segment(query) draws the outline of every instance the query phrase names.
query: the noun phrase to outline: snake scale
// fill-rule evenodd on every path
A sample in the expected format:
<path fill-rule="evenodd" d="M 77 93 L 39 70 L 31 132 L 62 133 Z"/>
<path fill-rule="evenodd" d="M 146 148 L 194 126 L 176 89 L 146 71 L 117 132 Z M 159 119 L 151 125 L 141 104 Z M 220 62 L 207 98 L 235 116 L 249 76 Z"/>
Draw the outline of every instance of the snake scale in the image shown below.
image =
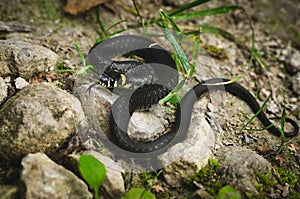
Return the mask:
<path fill-rule="evenodd" d="M 87 64 L 94 66 L 94 70 L 99 74 L 97 83 L 112 90 L 113 89 L 120 86 L 140 84 L 139 88 L 131 90 L 122 95 L 113 103 L 110 115 L 109 123 L 110 129 L 109 140 L 122 149 L 135 153 L 144 153 L 156 151 L 166 146 L 171 143 L 175 136 L 179 136 L 179 141 L 183 140 L 188 132 L 193 106 L 198 99 L 205 93 L 212 90 L 224 90 L 246 102 L 254 113 L 258 113 L 257 117 L 266 128 L 268 126 L 267 131 L 277 136 L 282 134 L 271 122 L 260 108 L 259 104 L 250 92 L 238 83 L 234 82 L 227 84 L 217 84 L 230 81 L 222 78 L 214 78 L 201 82 L 188 91 L 181 100 L 175 114 L 175 121 L 170 131 L 153 141 L 147 142 L 139 142 L 131 139 L 127 133 L 127 129 L 130 118 L 134 111 L 141 109 L 146 109 L 157 103 L 162 98 L 166 96 L 178 83 L 178 74 L 176 65 L 169 52 L 151 40 L 142 36 L 132 35 L 115 36 L 96 45 L 89 51 L 87 58 Z M 284 119 L 293 126 L 293 132 L 284 132 L 285 137 L 291 137 L 297 135 L 299 128 L 296 122 L 288 117 Z M 125 56 L 123 55 L 139 57 L 143 61 L 134 61 L 130 60 L 122 61 L 114 60 L 116 57 Z M 146 70 L 149 74 L 145 75 Z"/>

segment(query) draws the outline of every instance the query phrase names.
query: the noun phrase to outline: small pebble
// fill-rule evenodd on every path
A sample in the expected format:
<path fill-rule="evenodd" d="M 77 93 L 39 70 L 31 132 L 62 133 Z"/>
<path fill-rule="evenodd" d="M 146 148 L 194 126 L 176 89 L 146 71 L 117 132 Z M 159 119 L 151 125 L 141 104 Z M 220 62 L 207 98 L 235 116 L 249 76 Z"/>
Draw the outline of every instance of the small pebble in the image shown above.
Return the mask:
<path fill-rule="evenodd" d="M 15 85 L 17 89 L 21 89 L 27 86 L 28 85 L 30 84 L 24 79 L 25 78 L 19 77 L 15 79 Z"/>
<path fill-rule="evenodd" d="M 243 138 L 242 136 L 243 141 L 245 144 L 249 144 L 253 143 L 257 141 L 257 138 L 252 135 L 248 134 L 243 134 Z"/>
<path fill-rule="evenodd" d="M 296 97 L 292 97 L 289 99 L 290 103 L 296 103 L 297 102 L 297 98 Z"/>
<path fill-rule="evenodd" d="M 233 140 L 232 140 L 226 139 L 228 140 L 223 140 L 222 143 L 224 146 L 234 146 L 235 144 Z"/>
<path fill-rule="evenodd" d="M 262 88 L 260 93 L 259 94 L 260 99 L 266 99 L 269 95 L 270 97 L 271 92 L 267 90 L 264 88 Z"/>
<path fill-rule="evenodd" d="M 277 105 L 274 101 L 270 101 L 268 104 L 267 109 L 269 112 L 274 113 L 278 113 L 279 111 L 279 109 Z"/>

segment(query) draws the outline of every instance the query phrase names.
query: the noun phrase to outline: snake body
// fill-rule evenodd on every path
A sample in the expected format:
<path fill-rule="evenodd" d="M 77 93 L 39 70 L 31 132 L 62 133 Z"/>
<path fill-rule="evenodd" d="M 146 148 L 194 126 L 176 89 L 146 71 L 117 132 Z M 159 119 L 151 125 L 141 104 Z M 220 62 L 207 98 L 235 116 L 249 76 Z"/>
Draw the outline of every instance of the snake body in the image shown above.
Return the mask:
<path fill-rule="evenodd" d="M 113 103 L 110 115 L 109 123 L 110 129 L 109 139 L 116 145 L 124 150 L 136 153 L 142 153 L 153 152 L 174 143 L 174 139 L 176 136 L 176 142 L 182 141 L 186 136 L 190 123 L 192 110 L 195 103 L 204 93 L 213 90 L 224 90 L 241 99 L 246 102 L 254 113 L 258 113 L 257 117 L 267 129 L 271 133 L 277 136 L 282 134 L 271 122 L 260 108 L 259 104 L 250 92 L 238 83 L 234 82 L 227 84 L 219 84 L 217 83 L 228 82 L 228 79 L 218 78 L 211 79 L 201 82 L 188 91 L 181 100 L 176 112 L 175 121 L 170 131 L 153 141 L 149 142 L 138 142 L 130 138 L 127 133 L 127 129 L 130 118 L 134 111 L 140 109 L 147 109 L 164 97 L 177 85 L 178 79 L 178 74 L 175 63 L 170 54 L 164 49 L 151 40 L 144 37 L 132 35 L 127 35 L 123 36 L 118 36 L 104 41 L 96 45 L 88 52 L 87 63 L 94 66 L 96 71 L 100 75 L 98 78 L 99 83 L 104 86 L 112 89 L 117 86 L 124 85 L 127 80 L 132 82 L 129 84 L 134 84 L 135 79 L 129 80 L 132 72 L 129 71 L 141 71 L 143 67 L 150 68 L 147 75 L 142 75 L 144 72 L 140 73 L 143 78 L 141 79 L 147 79 L 147 83 L 134 90 L 130 90 L 121 96 Z M 113 58 L 125 55 L 134 55 L 143 59 L 143 62 L 129 61 L 114 61 Z M 297 124 L 293 119 L 285 118 L 285 121 L 290 123 L 293 127 L 293 132 L 284 132 L 285 137 L 291 137 L 296 135 L 300 129 Z"/>

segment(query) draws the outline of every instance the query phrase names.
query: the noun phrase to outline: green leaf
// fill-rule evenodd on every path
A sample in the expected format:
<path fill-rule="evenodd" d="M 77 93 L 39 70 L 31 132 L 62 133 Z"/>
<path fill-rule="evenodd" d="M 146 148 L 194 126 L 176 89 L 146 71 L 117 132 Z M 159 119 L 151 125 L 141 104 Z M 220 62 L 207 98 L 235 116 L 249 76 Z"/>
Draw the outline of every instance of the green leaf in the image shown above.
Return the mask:
<path fill-rule="evenodd" d="M 84 179 L 89 185 L 89 186 L 93 188 L 95 192 L 95 196 L 98 197 L 98 190 L 102 185 L 106 177 L 106 169 L 103 163 L 102 163 L 92 156 L 93 155 L 83 154 L 85 155 L 81 155 L 79 159 L 79 170 L 81 174 Z"/>
<path fill-rule="evenodd" d="M 236 190 L 230 186 L 228 185 L 224 186 L 224 187 L 219 190 L 221 191 L 219 191 L 217 196 L 216 199 L 242 199 L 241 194 Z"/>
<path fill-rule="evenodd" d="M 155 196 L 150 192 L 143 188 L 132 188 L 120 199 L 155 199 Z"/>
<path fill-rule="evenodd" d="M 211 15 L 224 14 L 232 12 L 239 8 L 238 6 L 229 6 L 225 7 L 221 6 L 223 7 L 212 8 L 212 9 L 203 10 L 192 12 L 176 14 L 177 15 L 172 15 L 172 19 L 187 19 L 199 17 L 209 16 Z"/>

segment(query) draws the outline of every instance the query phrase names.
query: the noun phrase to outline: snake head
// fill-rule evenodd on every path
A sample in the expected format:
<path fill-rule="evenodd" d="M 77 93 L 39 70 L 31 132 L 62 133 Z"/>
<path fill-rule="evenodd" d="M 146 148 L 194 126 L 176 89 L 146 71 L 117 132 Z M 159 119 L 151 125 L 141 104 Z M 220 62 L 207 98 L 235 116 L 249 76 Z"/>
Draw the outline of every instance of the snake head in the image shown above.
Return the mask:
<path fill-rule="evenodd" d="M 110 70 L 106 71 L 102 74 L 99 76 L 98 83 L 102 86 L 108 88 L 112 88 L 121 87 L 125 85 L 126 83 L 126 78 L 124 74 L 116 70 Z"/>

